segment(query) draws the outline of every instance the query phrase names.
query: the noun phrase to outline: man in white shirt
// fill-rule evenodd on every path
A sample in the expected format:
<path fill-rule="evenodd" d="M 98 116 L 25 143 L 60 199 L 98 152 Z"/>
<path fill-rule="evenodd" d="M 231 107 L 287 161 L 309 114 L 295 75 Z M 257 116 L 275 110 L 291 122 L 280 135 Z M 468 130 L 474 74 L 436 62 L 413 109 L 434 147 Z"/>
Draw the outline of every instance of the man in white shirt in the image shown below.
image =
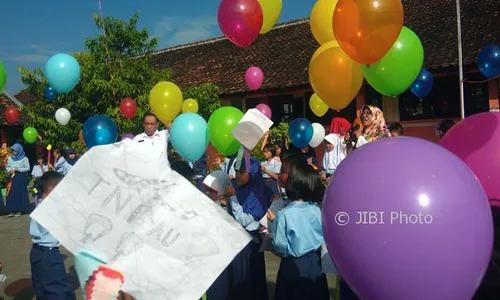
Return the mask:
<path fill-rule="evenodd" d="M 166 129 L 161 131 L 158 130 L 159 121 L 155 114 L 150 113 L 145 115 L 143 121 L 144 128 L 144 132 L 134 137 L 133 142 L 137 144 L 143 151 L 147 155 L 153 156 L 161 163 L 165 163 L 169 168 L 170 166 L 168 159 L 168 143 L 170 138 L 168 130 L 171 126 L 171 123 L 165 124 Z"/>

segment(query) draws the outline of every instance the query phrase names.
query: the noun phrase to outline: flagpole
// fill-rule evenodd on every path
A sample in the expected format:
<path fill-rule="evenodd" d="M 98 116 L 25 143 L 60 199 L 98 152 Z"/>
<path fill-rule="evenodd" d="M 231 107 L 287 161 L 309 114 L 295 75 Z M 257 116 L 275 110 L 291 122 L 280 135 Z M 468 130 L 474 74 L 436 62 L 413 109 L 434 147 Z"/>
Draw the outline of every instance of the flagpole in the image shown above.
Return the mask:
<path fill-rule="evenodd" d="M 461 117 L 462 121 L 465 117 L 464 100 L 464 87 L 463 68 L 462 45 L 461 21 L 460 2 L 460 0 L 456 0 L 456 4 L 457 24 L 458 45 L 458 49 L 459 71 L 459 76 L 460 98 L 460 107 Z"/>

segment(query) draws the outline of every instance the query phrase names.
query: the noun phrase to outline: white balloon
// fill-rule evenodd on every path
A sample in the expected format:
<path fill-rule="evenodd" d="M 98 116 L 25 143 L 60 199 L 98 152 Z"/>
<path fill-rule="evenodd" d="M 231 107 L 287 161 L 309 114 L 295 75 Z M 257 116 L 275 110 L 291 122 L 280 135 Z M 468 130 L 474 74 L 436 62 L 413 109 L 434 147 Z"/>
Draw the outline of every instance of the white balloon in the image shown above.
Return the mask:
<path fill-rule="evenodd" d="M 71 118 L 71 113 L 65 108 L 60 108 L 56 111 L 55 116 L 55 118 L 60 125 L 67 125 L 69 122 Z"/>
<path fill-rule="evenodd" d="M 325 136 L 325 131 L 324 126 L 318 123 L 312 123 L 313 131 L 313 136 L 309 143 L 310 146 L 314 148 L 319 146 L 323 141 Z"/>

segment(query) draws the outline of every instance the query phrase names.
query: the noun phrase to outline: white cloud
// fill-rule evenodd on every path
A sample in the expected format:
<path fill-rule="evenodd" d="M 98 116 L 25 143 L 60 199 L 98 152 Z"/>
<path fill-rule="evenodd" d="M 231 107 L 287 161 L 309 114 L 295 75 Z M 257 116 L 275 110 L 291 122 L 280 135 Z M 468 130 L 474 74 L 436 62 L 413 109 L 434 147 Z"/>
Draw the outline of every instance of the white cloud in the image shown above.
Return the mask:
<path fill-rule="evenodd" d="M 61 52 L 43 45 L 37 44 L 29 44 L 27 45 L 19 46 L 1 47 L 8 51 L 1 54 L 1 59 L 7 62 L 22 63 L 24 64 L 31 63 L 39 64 L 37 63 L 45 63 L 51 56 Z M 62 43 L 56 48 L 67 48 L 68 44 L 66 43 Z"/>
<path fill-rule="evenodd" d="M 160 46 L 164 47 L 180 45 L 188 43 L 195 42 L 211 38 L 218 34 L 217 27 L 218 25 L 216 17 L 206 17 L 186 19 L 187 18 L 165 17 L 158 22 L 156 24 L 154 35 L 160 39 Z"/>

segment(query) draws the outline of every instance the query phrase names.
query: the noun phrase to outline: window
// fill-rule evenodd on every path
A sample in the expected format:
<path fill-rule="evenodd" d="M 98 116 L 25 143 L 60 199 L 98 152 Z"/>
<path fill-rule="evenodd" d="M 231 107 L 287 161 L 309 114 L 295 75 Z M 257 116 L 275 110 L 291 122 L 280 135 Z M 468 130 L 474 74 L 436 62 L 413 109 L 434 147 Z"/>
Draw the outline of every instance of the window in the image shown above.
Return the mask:
<path fill-rule="evenodd" d="M 352 123 L 355 119 L 357 115 L 356 106 L 356 101 L 354 98 L 351 102 L 347 107 L 343 109 L 338 112 L 334 110 L 329 109 L 325 115 L 321 117 L 315 115 L 310 108 L 309 104 L 309 100 L 313 93 L 309 92 L 305 94 L 306 108 L 306 118 L 312 123 L 319 123 L 323 125 L 329 125 L 334 117 L 341 117 L 346 119 Z"/>
<path fill-rule="evenodd" d="M 484 80 L 483 76 L 479 74 L 471 74 L 465 76 L 464 89 L 465 115 L 468 116 L 478 113 L 483 112 L 489 112 L 489 101 L 488 86 L 488 82 L 479 82 L 481 83 L 467 82 L 468 81 L 479 81 Z"/>
<path fill-rule="evenodd" d="M 290 121 L 296 118 L 304 117 L 303 112 L 303 98 L 295 98 L 291 93 L 286 95 L 274 96 L 269 97 L 268 105 L 271 109 L 272 113 L 272 121 L 276 124 L 282 121 Z"/>
<path fill-rule="evenodd" d="M 369 85 L 364 86 L 365 96 L 365 104 L 368 105 L 374 106 L 380 108 L 383 112 L 383 104 L 382 95 L 378 92 L 372 87 L 368 84 Z"/>

